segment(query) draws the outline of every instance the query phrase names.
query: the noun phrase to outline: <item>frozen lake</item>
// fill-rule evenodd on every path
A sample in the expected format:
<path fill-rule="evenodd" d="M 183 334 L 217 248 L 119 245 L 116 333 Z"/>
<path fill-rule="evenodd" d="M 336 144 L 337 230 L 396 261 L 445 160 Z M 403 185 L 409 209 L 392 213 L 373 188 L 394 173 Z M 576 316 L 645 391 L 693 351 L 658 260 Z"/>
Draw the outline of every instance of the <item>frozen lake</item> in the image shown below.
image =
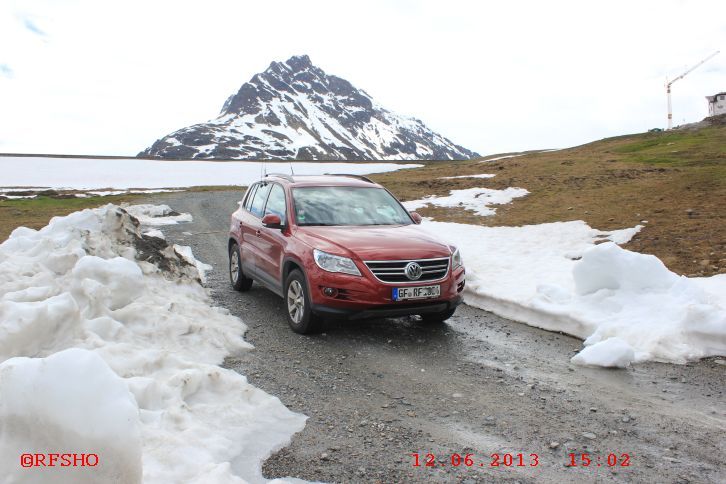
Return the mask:
<path fill-rule="evenodd" d="M 175 161 L 135 159 L 56 158 L 48 157 L 14 157 L 2 156 L 0 160 L 0 188 L 25 187 L 87 190 L 105 188 L 123 189 L 136 188 L 176 188 L 196 186 L 233 185 L 247 185 L 260 178 L 263 163 L 236 161 L 223 162 L 205 161 Z M 422 166 L 418 164 L 324 162 L 291 162 L 295 174 L 306 175 L 331 173 L 366 174 L 387 172 Z M 290 162 L 264 162 L 266 173 L 290 173 Z"/>

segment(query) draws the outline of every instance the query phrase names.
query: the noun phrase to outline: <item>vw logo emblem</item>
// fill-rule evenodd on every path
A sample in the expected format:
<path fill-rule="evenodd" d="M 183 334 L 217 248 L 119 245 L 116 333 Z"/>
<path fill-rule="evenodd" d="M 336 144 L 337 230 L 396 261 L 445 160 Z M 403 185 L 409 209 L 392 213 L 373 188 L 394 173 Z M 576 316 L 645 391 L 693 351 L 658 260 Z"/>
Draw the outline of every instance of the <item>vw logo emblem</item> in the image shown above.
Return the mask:
<path fill-rule="evenodd" d="M 405 267 L 405 273 L 409 280 L 416 280 L 420 278 L 422 274 L 422 267 L 415 262 L 409 262 Z"/>

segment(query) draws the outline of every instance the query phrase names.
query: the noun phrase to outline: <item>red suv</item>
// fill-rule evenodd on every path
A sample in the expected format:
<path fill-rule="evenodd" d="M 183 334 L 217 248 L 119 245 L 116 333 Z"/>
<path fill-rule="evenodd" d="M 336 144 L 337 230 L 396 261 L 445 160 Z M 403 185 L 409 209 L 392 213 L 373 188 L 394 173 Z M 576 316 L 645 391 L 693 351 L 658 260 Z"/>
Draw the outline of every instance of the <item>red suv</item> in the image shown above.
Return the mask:
<path fill-rule="evenodd" d="M 310 333 L 319 328 L 319 322 L 325 318 L 358 319 L 376 317 L 392 317 L 419 314 L 425 322 L 441 322 L 451 317 L 461 300 L 465 272 L 458 249 L 445 243 L 418 227 L 421 217 L 415 212 L 409 213 L 388 190 L 364 177 L 350 175 L 300 176 L 270 174 L 250 187 L 231 218 L 228 252 L 231 285 L 238 291 L 248 291 L 254 280 L 285 299 L 289 326 L 298 333 Z"/>

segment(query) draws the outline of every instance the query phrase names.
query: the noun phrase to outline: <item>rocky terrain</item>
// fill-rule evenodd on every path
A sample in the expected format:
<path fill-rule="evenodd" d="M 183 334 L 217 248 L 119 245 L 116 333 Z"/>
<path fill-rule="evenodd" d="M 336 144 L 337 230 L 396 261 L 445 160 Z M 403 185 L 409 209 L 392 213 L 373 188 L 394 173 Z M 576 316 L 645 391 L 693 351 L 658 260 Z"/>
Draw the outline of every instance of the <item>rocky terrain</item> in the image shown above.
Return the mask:
<path fill-rule="evenodd" d="M 449 160 L 468 159 L 479 155 L 454 143 L 426 127 L 420 120 L 395 114 L 381 107 L 365 91 L 358 89 L 344 79 L 328 74 L 312 64 L 309 56 L 293 56 L 285 62 L 273 62 L 265 72 L 255 75 L 226 101 L 219 116 L 211 121 L 183 128 L 160 139 L 138 156 L 164 158 L 298 160 Z"/>

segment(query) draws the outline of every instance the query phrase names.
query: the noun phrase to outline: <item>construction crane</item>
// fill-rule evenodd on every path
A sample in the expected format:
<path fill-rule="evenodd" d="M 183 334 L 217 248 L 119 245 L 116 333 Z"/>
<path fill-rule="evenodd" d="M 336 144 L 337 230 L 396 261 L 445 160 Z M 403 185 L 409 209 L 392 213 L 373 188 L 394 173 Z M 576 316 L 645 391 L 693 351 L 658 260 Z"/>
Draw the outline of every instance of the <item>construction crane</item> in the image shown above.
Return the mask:
<path fill-rule="evenodd" d="M 717 51 L 712 54 L 701 61 L 677 77 L 670 81 L 666 80 L 667 95 L 668 117 L 668 121 L 667 128 L 668 130 L 672 129 L 672 113 L 671 90 L 671 85 L 677 81 L 681 79 L 694 70 L 703 64 L 717 55 L 721 51 Z"/>

